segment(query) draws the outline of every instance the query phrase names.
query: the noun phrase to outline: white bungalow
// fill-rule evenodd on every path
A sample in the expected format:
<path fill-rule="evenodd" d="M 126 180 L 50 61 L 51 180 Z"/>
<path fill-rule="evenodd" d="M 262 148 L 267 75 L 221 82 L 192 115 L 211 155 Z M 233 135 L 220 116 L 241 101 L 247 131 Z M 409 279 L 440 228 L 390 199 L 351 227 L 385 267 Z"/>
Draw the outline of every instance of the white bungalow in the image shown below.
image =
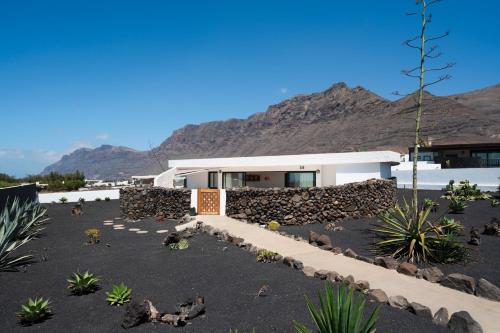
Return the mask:
<path fill-rule="evenodd" d="M 266 188 L 279 187 L 296 187 L 329 186 L 361 181 L 373 178 L 389 178 L 391 174 L 391 166 L 399 164 L 401 158 L 399 153 L 388 151 L 374 151 L 370 152 L 361 152 L 318 154 L 241 157 L 196 159 L 170 160 L 168 164 L 170 169 L 157 176 L 154 180 L 154 186 L 171 187 L 185 187 L 191 189 L 207 188 L 216 189 L 221 189 L 244 186 Z"/>
<path fill-rule="evenodd" d="M 338 185 L 372 179 L 391 178 L 391 166 L 399 164 L 401 158 L 399 153 L 388 151 L 374 151 L 370 152 L 362 152 L 319 154 L 242 157 L 197 159 L 170 160 L 168 164 L 170 169 L 155 177 L 153 185 L 170 188 L 178 188 L 199 189 L 191 192 L 191 206 L 196 208 L 199 213 L 208 214 L 225 214 L 225 188 L 246 187 L 244 186 L 262 188 L 291 187 L 317 187 Z"/>

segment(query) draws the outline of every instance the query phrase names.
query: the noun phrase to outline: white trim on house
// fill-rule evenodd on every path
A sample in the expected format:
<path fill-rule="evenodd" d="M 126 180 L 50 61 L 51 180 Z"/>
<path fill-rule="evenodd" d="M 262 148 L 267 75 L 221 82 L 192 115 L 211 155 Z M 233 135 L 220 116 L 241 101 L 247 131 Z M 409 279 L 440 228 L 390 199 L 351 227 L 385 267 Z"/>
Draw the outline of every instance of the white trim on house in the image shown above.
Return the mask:
<path fill-rule="evenodd" d="M 206 168 L 229 167 L 264 167 L 283 166 L 306 165 L 332 165 L 347 164 L 370 163 L 390 163 L 394 165 L 399 164 L 401 158 L 400 154 L 392 151 L 374 151 L 370 152 L 360 152 L 338 153 L 290 155 L 266 156 L 244 157 L 216 158 L 196 159 L 168 160 L 168 166 L 172 168 Z"/>
<path fill-rule="evenodd" d="M 374 151 L 370 152 L 360 152 L 317 154 L 242 157 L 171 160 L 168 163 L 170 169 L 157 176 L 154 182 L 155 186 L 172 187 L 174 179 L 185 177 L 188 188 L 204 188 L 208 186 L 208 172 L 217 172 L 217 186 L 222 189 L 222 180 L 224 172 L 244 172 L 251 175 L 260 175 L 264 181 L 257 182 L 247 181 L 247 186 L 268 187 L 284 187 L 285 174 L 291 172 L 315 172 L 315 186 L 330 186 L 366 180 L 372 178 L 390 178 L 390 166 L 399 164 L 401 157 L 399 153 L 388 151 Z"/>

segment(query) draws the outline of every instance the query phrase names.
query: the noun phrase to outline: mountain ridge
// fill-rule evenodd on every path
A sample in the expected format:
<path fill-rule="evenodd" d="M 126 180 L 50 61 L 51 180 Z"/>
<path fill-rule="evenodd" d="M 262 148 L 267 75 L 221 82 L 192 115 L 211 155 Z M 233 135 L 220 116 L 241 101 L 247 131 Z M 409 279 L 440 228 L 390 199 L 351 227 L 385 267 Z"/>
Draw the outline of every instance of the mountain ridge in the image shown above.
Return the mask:
<path fill-rule="evenodd" d="M 339 152 L 374 150 L 391 150 L 406 152 L 412 141 L 414 125 L 413 115 L 415 103 L 411 95 L 392 102 L 360 86 L 350 88 L 343 82 L 339 82 L 320 92 L 309 94 L 300 94 L 269 106 L 265 112 L 257 112 L 243 119 L 231 118 L 226 120 L 186 125 L 176 130 L 158 146 L 148 151 L 140 151 L 126 147 L 106 145 L 93 149 L 77 150 L 44 169 L 44 174 L 51 171 L 66 172 L 82 170 L 88 178 L 125 178 L 133 175 L 156 174 L 165 169 L 168 159 L 269 155 Z M 438 143 L 500 141 L 500 84 L 468 92 L 446 96 L 435 96 L 429 93 L 425 95 L 425 109 L 422 121 L 422 135 Z"/>

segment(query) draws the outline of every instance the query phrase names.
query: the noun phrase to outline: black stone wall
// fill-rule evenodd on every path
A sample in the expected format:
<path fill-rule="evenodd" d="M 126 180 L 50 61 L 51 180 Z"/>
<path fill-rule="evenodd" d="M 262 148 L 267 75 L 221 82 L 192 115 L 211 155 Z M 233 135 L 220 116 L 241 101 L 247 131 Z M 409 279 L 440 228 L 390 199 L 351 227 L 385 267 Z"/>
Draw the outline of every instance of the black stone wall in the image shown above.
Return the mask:
<path fill-rule="evenodd" d="M 189 212 L 191 197 L 191 190 L 185 189 L 171 189 L 160 187 L 138 188 L 131 187 L 120 189 L 120 208 L 123 215 L 131 219 L 140 219 L 146 217 L 161 217 L 169 219 L 179 219 Z"/>
<path fill-rule="evenodd" d="M 382 211 L 395 205 L 396 201 L 396 183 L 392 180 L 374 180 L 337 186 L 304 188 L 285 188 L 263 189 L 251 188 L 231 189 L 226 191 L 226 215 L 239 219 L 243 219 L 253 223 L 268 223 L 271 219 L 283 224 L 300 224 L 332 222 L 346 218 L 357 218 L 374 216 Z"/>

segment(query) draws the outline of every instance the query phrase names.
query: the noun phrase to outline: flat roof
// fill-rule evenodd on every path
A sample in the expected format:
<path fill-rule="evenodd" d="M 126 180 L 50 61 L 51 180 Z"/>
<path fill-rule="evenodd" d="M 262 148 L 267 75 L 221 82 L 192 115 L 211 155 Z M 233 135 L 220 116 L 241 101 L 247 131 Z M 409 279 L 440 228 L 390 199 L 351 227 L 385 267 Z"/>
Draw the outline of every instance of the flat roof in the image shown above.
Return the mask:
<path fill-rule="evenodd" d="M 346 164 L 373 163 L 386 163 L 399 164 L 401 154 L 393 151 L 371 151 L 369 152 L 328 153 L 320 154 L 284 155 L 268 156 L 238 157 L 191 159 L 169 160 L 167 165 L 171 168 L 206 168 L 229 167 L 243 167 L 250 166 L 255 167 L 278 166 L 313 165 Z"/>

